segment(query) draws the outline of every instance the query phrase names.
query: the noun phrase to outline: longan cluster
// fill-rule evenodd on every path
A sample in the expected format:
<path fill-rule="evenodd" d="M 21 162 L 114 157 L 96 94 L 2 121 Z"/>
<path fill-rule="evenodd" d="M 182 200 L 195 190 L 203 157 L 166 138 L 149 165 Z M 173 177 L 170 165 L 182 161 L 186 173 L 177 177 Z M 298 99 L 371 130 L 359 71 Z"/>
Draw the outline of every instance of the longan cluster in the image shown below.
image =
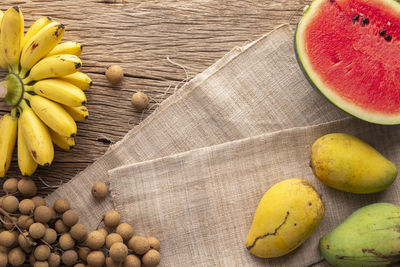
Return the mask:
<path fill-rule="evenodd" d="M 3 185 L 3 189 L 6 195 L 0 198 L 0 267 L 7 266 L 20 266 L 27 263 L 32 266 L 37 267 L 56 267 L 62 264 L 72 266 L 78 263 L 78 254 L 79 246 L 87 240 L 87 231 L 84 225 L 78 223 L 79 217 L 75 211 L 71 210 L 69 201 L 66 199 L 58 199 L 53 206 L 47 206 L 45 200 L 39 196 L 35 196 L 37 192 L 37 188 L 34 182 L 29 178 L 24 178 L 20 180 L 10 178 L 5 181 Z"/>
<path fill-rule="evenodd" d="M 157 266 L 160 262 L 160 242 L 154 237 L 147 238 L 140 236 L 134 236 L 134 231 L 132 226 L 127 223 L 121 223 L 120 215 L 116 211 L 113 210 L 106 212 L 103 219 L 104 228 L 99 228 L 89 234 L 85 246 L 80 247 L 78 253 L 79 259 L 86 263 L 92 267 L 100 267 L 104 266 L 111 267 L 152 267 Z"/>

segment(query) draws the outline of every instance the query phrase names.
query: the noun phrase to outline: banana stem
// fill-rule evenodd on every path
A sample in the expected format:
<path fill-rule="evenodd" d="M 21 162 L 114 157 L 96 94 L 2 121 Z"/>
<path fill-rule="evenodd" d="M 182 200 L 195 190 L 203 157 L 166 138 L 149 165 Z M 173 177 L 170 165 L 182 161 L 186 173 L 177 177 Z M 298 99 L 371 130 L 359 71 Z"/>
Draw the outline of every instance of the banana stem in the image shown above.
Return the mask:
<path fill-rule="evenodd" d="M 33 80 L 29 77 L 31 76 L 29 76 L 27 77 L 22 80 L 24 84 L 28 84 Z"/>
<path fill-rule="evenodd" d="M 25 78 L 27 71 L 28 70 L 26 70 L 23 68 L 22 68 L 19 74 L 20 77 L 25 80 L 26 79 L 28 79 L 28 77 Z"/>
<path fill-rule="evenodd" d="M 34 90 L 33 86 L 24 85 L 26 86 L 24 86 L 25 92 L 30 92 L 34 91 Z"/>
<path fill-rule="evenodd" d="M 19 106 L 22 110 L 24 110 L 30 107 L 27 105 L 26 100 L 23 99 L 20 103 Z"/>
<path fill-rule="evenodd" d="M 29 100 L 30 101 L 32 97 L 32 95 L 31 95 L 26 92 L 25 92 L 23 96 L 23 98 Z"/>
<path fill-rule="evenodd" d="M 17 118 L 17 108 L 13 108 L 11 111 L 11 115 L 14 120 Z"/>
<path fill-rule="evenodd" d="M 8 92 L 6 83 L 4 81 L 0 83 L 0 99 L 6 98 L 4 97 L 8 94 L 6 93 Z"/>

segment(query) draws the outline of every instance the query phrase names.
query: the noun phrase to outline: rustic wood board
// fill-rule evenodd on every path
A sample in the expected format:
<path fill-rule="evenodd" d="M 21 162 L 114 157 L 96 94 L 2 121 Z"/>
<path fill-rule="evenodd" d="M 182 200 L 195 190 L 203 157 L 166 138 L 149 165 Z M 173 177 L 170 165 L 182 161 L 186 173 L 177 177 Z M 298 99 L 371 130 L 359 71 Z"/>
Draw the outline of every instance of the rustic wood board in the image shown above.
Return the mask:
<path fill-rule="evenodd" d="M 83 61 L 83 71 L 89 74 L 94 82 L 94 86 L 87 92 L 90 117 L 88 121 L 78 125 L 77 145 L 71 152 L 64 152 L 57 149 L 54 164 L 49 168 L 40 168 L 33 177 L 40 189 L 40 194 L 45 195 L 52 191 L 57 185 L 66 182 L 106 152 L 109 145 L 106 140 L 113 142 L 120 140 L 132 127 L 138 124 L 147 116 L 156 109 L 158 104 L 166 98 L 188 77 L 193 77 L 212 64 L 235 46 L 242 45 L 259 37 L 282 23 L 295 24 L 305 5 L 304 0 L 237 0 L 233 1 L 221 0 L 187 0 L 183 1 L 169 0 L 157 1 L 153 0 L 141 1 L 133 0 L 119 1 L 81 0 L 57 1 L 35 0 L 17 1 L 3 0 L 0 8 L 4 11 L 10 6 L 19 5 L 24 13 L 26 28 L 41 16 L 48 16 L 65 24 L 67 30 L 63 40 L 81 41 L 85 47 L 81 57 Z M 125 78 L 120 86 L 112 87 L 105 79 L 104 72 L 108 65 L 116 63 L 125 69 Z M 142 113 L 134 110 L 130 103 L 132 93 L 139 90 L 148 94 L 151 100 L 149 108 Z M 7 177 L 20 177 L 15 156 Z M 0 102 L 0 116 L 9 110 L 4 102 Z M 0 70 L 0 78 L 4 77 L 6 73 Z M 179 65 L 185 66 L 186 72 Z"/>

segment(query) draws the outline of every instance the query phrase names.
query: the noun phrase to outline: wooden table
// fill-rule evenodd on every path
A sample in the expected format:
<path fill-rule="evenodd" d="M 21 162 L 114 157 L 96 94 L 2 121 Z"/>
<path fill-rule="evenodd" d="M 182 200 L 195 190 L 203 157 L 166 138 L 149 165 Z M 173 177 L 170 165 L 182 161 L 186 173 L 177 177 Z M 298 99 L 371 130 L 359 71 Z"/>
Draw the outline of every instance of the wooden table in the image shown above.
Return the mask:
<path fill-rule="evenodd" d="M 56 149 L 55 161 L 50 168 L 40 168 L 33 177 L 40 189 L 40 194 L 45 195 L 62 183 L 66 182 L 106 152 L 110 142 L 117 142 L 133 127 L 138 124 L 157 108 L 158 104 L 174 92 L 175 86 L 180 86 L 187 77 L 191 78 L 205 69 L 235 46 L 244 44 L 259 37 L 280 24 L 287 23 L 295 24 L 305 5 L 305 1 L 285 0 L 238 0 L 234 1 L 220 0 L 147 0 L 143 1 L 127 0 L 122 2 L 97 0 L 70 0 L 66 1 L 26 0 L 19 1 L 3 0 L 0 8 L 4 11 L 10 6 L 19 5 L 23 10 L 26 26 L 30 26 L 39 16 L 48 16 L 67 25 L 64 39 L 82 42 L 85 46 L 82 56 L 83 70 L 93 78 L 94 85 L 87 93 L 90 116 L 89 120 L 78 125 L 77 145 L 72 151 L 66 152 Z M 125 69 L 125 78 L 120 86 L 113 87 L 105 80 L 104 71 L 111 64 L 118 64 Z M 138 90 L 145 92 L 150 98 L 150 106 L 143 113 L 135 111 L 130 102 L 131 95 Z M 7 177 L 20 177 L 15 156 Z M 9 110 L 4 102 L 0 102 L 0 116 Z M 6 74 L 4 71 L 0 71 L 1 80 Z"/>

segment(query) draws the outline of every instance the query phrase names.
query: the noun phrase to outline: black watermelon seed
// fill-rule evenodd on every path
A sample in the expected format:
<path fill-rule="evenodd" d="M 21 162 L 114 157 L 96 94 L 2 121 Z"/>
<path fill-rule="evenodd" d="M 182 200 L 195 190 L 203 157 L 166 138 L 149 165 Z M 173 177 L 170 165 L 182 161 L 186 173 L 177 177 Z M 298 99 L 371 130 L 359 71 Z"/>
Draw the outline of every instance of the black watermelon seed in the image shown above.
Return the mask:
<path fill-rule="evenodd" d="M 393 38 L 392 37 L 391 35 L 387 35 L 383 38 L 387 41 L 389 41 Z"/>
<path fill-rule="evenodd" d="M 361 25 L 363 26 L 369 23 L 369 19 L 368 18 L 364 18 L 362 21 Z"/>
<path fill-rule="evenodd" d="M 386 34 L 386 30 L 384 29 L 382 30 L 381 30 L 379 34 L 382 36 L 384 36 Z"/>
<path fill-rule="evenodd" d="M 352 22 L 354 23 L 359 20 L 359 15 L 358 14 L 356 15 L 352 18 Z"/>

